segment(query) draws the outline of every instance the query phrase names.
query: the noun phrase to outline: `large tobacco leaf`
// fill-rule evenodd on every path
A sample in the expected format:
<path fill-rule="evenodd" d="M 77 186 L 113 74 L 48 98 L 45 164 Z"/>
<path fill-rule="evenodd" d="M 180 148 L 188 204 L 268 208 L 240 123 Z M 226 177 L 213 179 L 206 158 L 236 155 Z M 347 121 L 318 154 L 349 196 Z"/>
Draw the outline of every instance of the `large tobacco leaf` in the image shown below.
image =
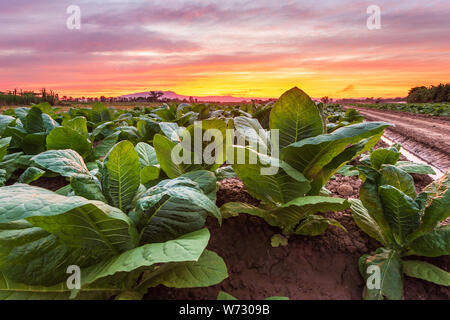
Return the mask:
<path fill-rule="evenodd" d="M 141 242 L 162 242 L 199 229 L 204 225 L 206 218 L 209 214 L 216 217 L 220 222 L 221 218 L 220 213 L 214 202 L 204 194 L 198 183 L 186 178 L 181 177 L 176 179 L 163 181 L 154 187 L 150 188 L 137 202 L 136 209 L 133 218 L 137 223 L 141 230 Z"/>
<path fill-rule="evenodd" d="M 232 165 L 235 172 L 246 186 L 252 196 L 260 200 L 268 201 L 277 204 L 282 204 L 301 196 L 306 195 L 310 189 L 310 182 L 299 172 L 291 167 L 286 163 L 275 158 L 258 153 L 249 147 L 245 148 L 241 146 L 233 146 L 235 160 Z M 270 166 L 272 171 L 277 172 L 274 174 L 263 174 L 265 170 L 269 170 Z M 254 160 L 252 165 L 252 157 Z"/>
<path fill-rule="evenodd" d="M 425 280 L 434 283 L 438 285 L 446 286 L 450 286 L 450 273 L 447 272 L 429 263 L 423 261 L 407 260 L 403 262 L 403 272 L 408 276 Z"/>
<path fill-rule="evenodd" d="M 408 245 L 408 247 L 411 251 L 411 254 L 422 256 L 431 257 L 437 257 L 450 254 L 450 224 L 445 226 L 439 227 L 422 235 L 421 237 L 417 238 Z"/>
<path fill-rule="evenodd" d="M 348 208 L 349 204 L 345 199 L 317 196 L 308 196 L 294 199 L 286 204 L 269 209 L 259 208 L 245 203 L 235 202 L 227 203 L 222 206 L 220 210 L 223 217 L 226 218 L 238 215 L 240 213 L 244 213 L 263 218 L 269 225 L 281 228 L 285 234 L 293 234 L 298 231 L 299 234 L 318 235 L 317 230 L 325 231 L 325 226 L 333 225 L 341 228 L 345 230 L 340 224 L 333 220 L 329 219 L 325 220 L 315 217 L 311 218 L 302 226 L 300 221 L 320 212 L 344 210 Z"/>
<path fill-rule="evenodd" d="M 388 185 L 379 186 L 379 193 L 386 219 L 391 228 L 394 237 L 398 244 L 402 245 L 406 243 L 410 234 L 416 230 L 417 230 L 420 224 L 420 209 L 416 202 L 410 197 L 395 187 Z"/>
<path fill-rule="evenodd" d="M 140 166 L 139 157 L 132 143 L 128 141 L 121 141 L 106 155 L 103 166 L 103 172 L 102 183 L 105 195 L 107 199 L 111 204 L 125 212 L 129 210 L 133 199 L 140 184 Z"/>
<path fill-rule="evenodd" d="M 309 138 L 290 144 L 281 150 L 281 159 L 305 175 L 305 177 L 313 182 L 313 188 L 311 192 L 317 194 L 329 178 L 344 164 L 376 144 L 385 129 L 390 124 L 383 122 L 372 122 L 368 123 L 363 123 L 347 126 L 339 129 L 330 134 L 325 134 Z M 318 182 L 314 183 L 315 179 Z"/>
<path fill-rule="evenodd" d="M 173 179 L 185 173 L 201 169 L 201 165 L 193 163 L 189 164 L 183 163 L 178 164 L 172 161 L 172 151 L 178 144 L 172 141 L 166 137 L 159 134 L 155 134 L 153 142 L 158 162 L 163 170 L 169 178 Z M 188 152 L 186 149 L 182 149 L 181 153 Z M 191 159 L 194 153 L 190 152 L 189 157 Z"/>
<path fill-rule="evenodd" d="M 121 272 L 123 277 L 128 273 L 143 268 L 147 268 L 160 263 L 193 261 L 197 261 L 201 255 L 209 241 L 210 235 L 208 229 L 200 229 L 200 230 L 187 234 L 175 239 L 160 243 L 152 243 L 140 246 L 104 260 L 83 270 L 81 281 L 82 286 L 93 283 L 102 278 L 111 276 Z"/>
<path fill-rule="evenodd" d="M 282 95 L 275 104 L 270 114 L 270 130 L 279 129 L 279 147 L 282 148 L 286 147 L 291 144 L 306 138 L 317 136 L 323 133 L 322 121 L 317 107 L 310 97 L 300 89 L 295 87 Z"/>
<path fill-rule="evenodd" d="M 391 165 L 386 165 L 380 172 L 380 176 L 378 184 L 381 186 L 385 185 L 389 185 L 396 188 L 413 199 L 416 199 L 416 194 L 414 182 L 413 178 L 409 174 L 402 170 L 396 167 Z"/>
<path fill-rule="evenodd" d="M 432 230 L 442 221 L 450 217 L 450 178 L 450 174 L 447 173 L 439 179 L 435 181 L 424 189 L 423 192 L 427 197 L 426 198 L 425 208 L 421 220 L 421 224 L 419 228 L 411 237 L 411 240 L 427 232 Z"/>
<path fill-rule="evenodd" d="M 137 231 L 129 218 L 119 210 L 97 201 L 90 201 L 80 197 L 65 197 L 44 189 L 25 185 L 17 184 L 12 186 L 2 188 L 0 194 L 0 226 L 2 230 L 0 241 L 0 270 L 13 280 L 27 284 L 53 285 L 65 275 L 65 268 L 71 264 L 84 265 L 92 263 L 99 259 L 117 254 L 130 249 L 136 246 L 138 239 Z M 21 251 L 17 251 L 16 247 L 21 247 Z"/>
<path fill-rule="evenodd" d="M 82 135 L 78 132 L 68 127 L 57 127 L 51 131 L 48 135 L 46 139 L 47 145 L 46 143 L 47 149 L 52 150 L 71 149 L 77 152 L 82 156 L 87 155 L 92 149 L 92 142 L 86 137 Z"/>
<path fill-rule="evenodd" d="M 369 289 L 366 285 L 364 298 L 370 300 L 381 300 L 385 297 L 391 300 L 399 300 L 403 298 L 403 274 L 401 258 L 397 251 L 383 248 L 376 249 L 375 255 L 365 255 L 360 258 L 359 263 L 359 268 L 362 276 L 367 281 L 371 274 L 368 269 L 371 267 L 378 267 L 379 272 L 379 288 Z"/>

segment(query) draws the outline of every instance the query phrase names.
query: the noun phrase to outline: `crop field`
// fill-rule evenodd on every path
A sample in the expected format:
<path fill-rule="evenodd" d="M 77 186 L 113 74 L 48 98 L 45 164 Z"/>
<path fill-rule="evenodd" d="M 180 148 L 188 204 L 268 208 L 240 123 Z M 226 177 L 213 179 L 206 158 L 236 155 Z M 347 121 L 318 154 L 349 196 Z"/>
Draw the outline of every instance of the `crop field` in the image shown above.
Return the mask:
<path fill-rule="evenodd" d="M 0 116 L 0 299 L 280 299 L 450 299 L 450 170 L 450 121 L 447 104 L 441 107 L 402 105 L 408 111 L 422 114 L 404 113 L 403 109 L 342 106 L 315 102 L 302 90 L 296 87 L 287 91 L 277 100 L 262 104 L 155 103 L 111 106 L 100 103 L 55 107 L 45 103 L 2 109 Z M 406 149 L 424 161 L 413 162 L 401 152 Z M 383 136 L 393 143 L 383 142 Z"/>
<path fill-rule="evenodd" d="M 358 107 L 361 107 L 379 110 L 386 110 L 407 112 L 411 113 L 415 113 L 424 115 L 435 116 L 450 117 L 450 103 L 442 102 L 444 103 L 385 103 L 363 104 L 354 104 Z"/>

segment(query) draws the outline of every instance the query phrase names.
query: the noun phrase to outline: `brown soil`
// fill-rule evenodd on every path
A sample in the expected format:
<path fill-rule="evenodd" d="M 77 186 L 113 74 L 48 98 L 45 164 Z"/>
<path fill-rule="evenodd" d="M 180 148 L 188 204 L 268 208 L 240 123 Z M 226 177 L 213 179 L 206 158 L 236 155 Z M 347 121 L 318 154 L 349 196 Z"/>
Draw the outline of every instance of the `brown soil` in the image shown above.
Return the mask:
<path fill-rule="evenodd" d="M 220 208 L 224 204 L 228 202 L 242 202 L 257 206 L 259 205 L 259 201 L 255 199 L 250 195 L 245 187 L 242 182 L 242 181 L 237 178 L 228 178 L 220 181 L 219 185 L 219 189 L 217 192 L 217 198 L 216 205 Z M 240 195 L 238 199 L 236 199 L 236 195 Z"/>
<path fill-rule="evenodd" d="M 69 184 L 65 178 L 61 176 L 56 176 L 58 177 L 53 177 L 49 178 L 45 177 L 42 177 L 35 181 L 30 183 L 30 185 L 44 188 L 52 191 L 56 191 L 61 188 Z"/>
<path fill-rule="evenodd" d="M 298 300 L 325 299 L 361 299 L 364 284 L 357 267 L 360 256 L 373 251 L 380 246 L 376 241 L 369 237 L 356 226 L 349 210 L 344 212 L 328 213 L 324 216 L 335 218 L 347 229 L 348 233 L 333 227 L 328 229 L 324 235 L 313 237 L 294 236 L 290 238 L 288 246 L 273 248 L 269 239 L 280 231 L 271 227 L 261 219 L 242 214 L 235 218 L 226 219 L 221 227 L 212 219 L 208 220 L 207 225 L 211 232 L 211 239 L 208 248 L 218 253 L 224 260 L 228 267 L 230 277 L 215 287 L 191 289 L 171 289 L 161 286 L 151 289 L 145 299 L 216 299 L 218 292 L 222 290 L 242 299 L 262 299 L 270 296 L 281 295 Z M 413 278 L 405 277 L 405 299 L 433 299 L 446 300 L 450 299 L 450 289 Z M 226 179 L 221 182 L 217 201 L 220 205 L 227 202 L 242 201 L 257 204 L 256 200 L 251 198 L 239 179 Z M 331 180 L 327 186 L 334 196 L 338 196 L 338 186 L 344 183 L 354 188 L 351 197 L 357 197 L 361 181 L 356 177 L 344 177 L 337 175 L 335 180 Z M 428 260 L 446 270 L 450 270 L 450 256 Z"/>
<path fill-rule="evenodd" d="M 433 117 L 417 114 L 393 111 L 379 110 L 358 107 L 356 108 L 367 120 L 374 121 L 386 121 L 395 124 L 395 127 L 391 127 L 387 129 L 385 135 L 390 139 L 403 145 L 407 150 L 426 161 L 444 172 L 450 169 L 450 117 Z"/>
<path fill-rule="evenodd" d="M 47 189 L 52 191 L 56 191 L 61 188 L 69 184 L 69 182 L 64 177 L 60 176 L 57 176 L 53 177 L 41 177 L 37 180 L 30 183 L 30 185 L 39 187 Z M 6 185 L 11 185 L 15 183 L 17 183 L 17 178 L 25 171 L 20 169 L 14 173 L 14 177 L 9 179 L 6 183 Z"/>

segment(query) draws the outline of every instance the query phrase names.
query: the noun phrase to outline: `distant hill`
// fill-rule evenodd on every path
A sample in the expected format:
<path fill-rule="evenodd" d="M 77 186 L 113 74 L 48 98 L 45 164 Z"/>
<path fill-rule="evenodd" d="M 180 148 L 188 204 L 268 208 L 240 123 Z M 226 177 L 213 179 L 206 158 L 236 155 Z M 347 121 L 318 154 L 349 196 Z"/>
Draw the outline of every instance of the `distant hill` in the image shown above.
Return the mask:
<path fill-rule="evenodd" d="M 187 101 L 191 97 L 199 102 L 216 102 L 233 103 L 245 101 L 251 101 L 252 99 L 259 100 L 269 100 L 269 98 L 250 98 L 227 96 L 190 96 L 180 95 L 172 91 L 158 91 L 165 93 L 160 99 L 175 99 L 182 100 L 186 99 Z M 126 95 L 121 96 L 118 98 L 130 98 L 149 97 L 149 92 L 142 92 Z"/>

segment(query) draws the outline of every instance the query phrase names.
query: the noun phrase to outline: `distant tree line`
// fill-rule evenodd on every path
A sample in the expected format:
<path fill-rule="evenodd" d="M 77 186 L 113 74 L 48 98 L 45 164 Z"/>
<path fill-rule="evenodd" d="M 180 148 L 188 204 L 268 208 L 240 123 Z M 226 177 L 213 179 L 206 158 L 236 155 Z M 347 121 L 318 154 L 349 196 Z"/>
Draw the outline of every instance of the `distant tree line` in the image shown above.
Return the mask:
<path fill-rule="evenodd" d="M 437 86 L 433 86 L 427 87 L 423 86 L 419 87 L 415 87 L 410 90 L 407 98 L 407 102 L 412 103 L 440 102 L 450 102 L 450 83 L 446 84 L 440 84 Z"/>
<path fill-rule="evenodd" d="M 12 91 L 0 92 L 0 105 L 29 105 L 33 103 L 38 104 L 43 102 L 47 102 L 52 105 L 55 105 L 59 100 L 58 94 L 52 91 L 53 90 L 48 91 L 44 88 L 38 92 L 18 90 L 16 89 Z"/>

